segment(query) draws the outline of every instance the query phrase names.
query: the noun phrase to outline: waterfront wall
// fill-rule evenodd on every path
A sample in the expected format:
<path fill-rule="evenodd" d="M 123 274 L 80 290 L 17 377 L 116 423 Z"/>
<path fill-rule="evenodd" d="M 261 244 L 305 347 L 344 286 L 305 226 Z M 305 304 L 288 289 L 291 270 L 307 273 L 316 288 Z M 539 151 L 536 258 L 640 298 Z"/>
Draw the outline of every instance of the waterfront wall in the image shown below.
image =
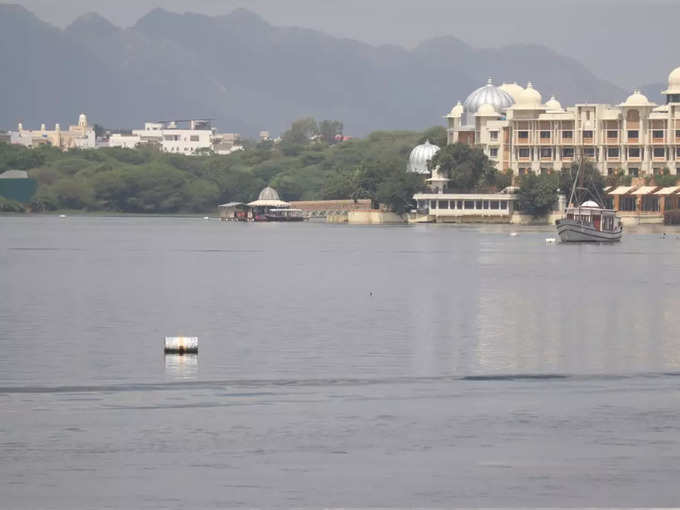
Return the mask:
<path fill-rule="evenodd" d="M 376 210 L 361 210 L 357 211 L 349 211 L 347 214 L 347 223 L 352 224 L 393 224 L 404 223 L 405 219 L 395 213 Z"/>

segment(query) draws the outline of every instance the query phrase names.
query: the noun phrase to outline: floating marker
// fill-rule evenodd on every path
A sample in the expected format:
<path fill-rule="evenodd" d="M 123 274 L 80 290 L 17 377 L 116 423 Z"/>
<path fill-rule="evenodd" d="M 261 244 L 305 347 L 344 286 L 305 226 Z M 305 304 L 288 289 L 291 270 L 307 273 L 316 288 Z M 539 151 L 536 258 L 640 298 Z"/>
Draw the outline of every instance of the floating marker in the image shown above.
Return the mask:
<path fill-rule="evenodd" d="M 553 244 L 557 241 L 556 240 L 555 238 L 547 238 L 546 237 L 545 242 L 549 244 Z"/>
<path fill-rule="evenodd" d="M 511 232 L 509 235 L 512 237 L 514 237 L 518 235 L 518 233 L 516 232 Z"/>
<path fill-rule="evenodd" d="M 61 214 L 60 213 L 59 218 L 65 218 L 68 217 L 64 214 Z"/>
<path fill-rule="evenodd" d="M 205 220 L 208 220 L 209 218 L 210 217 L 206 216 L 202 218 Z"/>
<path fill-rule="evenodd" d="M 165 337 L 164 342 L 164 353 L 183 354 L 198 354 L 198 337 Z"/>

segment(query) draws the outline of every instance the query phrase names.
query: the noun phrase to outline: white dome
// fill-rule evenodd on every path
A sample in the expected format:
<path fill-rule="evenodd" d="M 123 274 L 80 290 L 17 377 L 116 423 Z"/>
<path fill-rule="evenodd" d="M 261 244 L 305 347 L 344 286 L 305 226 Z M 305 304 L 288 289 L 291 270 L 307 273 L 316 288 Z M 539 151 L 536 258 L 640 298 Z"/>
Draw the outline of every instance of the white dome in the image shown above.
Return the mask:
<path fill-rule="evenodd" d="M 600 206 L 595 202 L 591 200 L 589 200 L 584 202 L 583 202 L 580 207 L 599 208 Z"/>
<path fill-rule="evenodd" d="M 503 83 L 499 88 L 504 91 L 508 93 L 513 99 L 515 103 L 517 103 L 521 94 L 525 90 L 515 82 L 511 83 Z"/>
<path fill-rule="evenodd" d="M 448 117 L 452 117 L 457 118 L 461 116 L 463 114 L 464 110 L 463 106 L 459 100 L 456 105 L 453 107 L 448 115 Z"/>
<path fill-rule="evenodd" d="M 621 106 L 649 106 L 653 105 L 649 101 L 646 96 L 642 94 L 639 90 L 635 90 L 626 100 Z"/>
<path fill-rule="evenodd" d="M 492 106 L 497 113 L 502 113 L 515 103 L 511 95 L 500 88 L 493 85 L 491 79 L 489 79 L 487 85 L 479 88 L 471 93 L 466 99 L 463 104 L 464 108 L 463 125 L 474 125 L 474 115 L 483 104 L 488 104 Z"/>
<path fill-rule="evenodd" d="M 540 108 L 542 101 L 542 96 L 538 91 L 534 89 L 532 83 L 530 81 L 525 89 L 522 93 L 519 98 L 518 105 L 525 107 L 535 107 Z"/>
<path fill-rule="evenodd" d="M 479 107 L 475 116 L 485 116 L 483 117 L 491 116 L 495 117 L 499 115 L 496 111 L 493 106 L 487 103 L 483 104 Z"/>
<path fill-rule="evenodd" d="M 275 189 L 268 186 L 267 185 L 260 193 L 258 197 L 258 200 L 280 200 L 279 194 L 278 193 Z"/>
<path fill-rule="evenodd" d="M 82 127 L 87 127 L 87 118 L 85 114 L 83 113 L 82 112 L 79 116 L 78 125 Z"/>
<path fill-rule="evenodd" d="M 545 107 L 546 107 L 548 111 L 552 111 L 556 112 L 558 111 L 562 111 L 562 107 L 560 102 L 553 96 L 551 96 L 551 98 L 545 103 Z"/>
<path fill-rule="evenodd" d="M 680 67 L 677 67 L 669 74 L 668 79 L 668 89 L 662 93 L 666 94 L 680 94 Z"/>
<path fill-rule="evenodd" d="M 426 174 L 430 172 L 427 166 L 428 163 L 440 149 L 440 147 L 429 142 L 427 139 L 425 143 L 417 146 L 411 151 L 407 167 L 407 171 L 413 173 Z"/>

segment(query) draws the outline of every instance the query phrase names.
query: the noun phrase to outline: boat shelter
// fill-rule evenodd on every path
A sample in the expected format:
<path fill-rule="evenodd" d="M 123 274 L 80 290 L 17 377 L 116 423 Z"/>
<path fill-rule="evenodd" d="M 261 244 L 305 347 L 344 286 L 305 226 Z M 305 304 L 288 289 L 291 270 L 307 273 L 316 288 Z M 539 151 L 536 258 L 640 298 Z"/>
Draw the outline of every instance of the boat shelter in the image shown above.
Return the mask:
<path fill-rule="evenodd" d="M 638 211 L 643 212 L 658 213 L 660 210 L 658 196 L 654 196 L 654 192 L 660 188 L 657 186 L 641 186 L 630 194 L 636 198 L 638 203 Z"/>
<path fill-rule="evenodd" d="M 662 188 L 654 192 L 654 195 L 658 197 L 659 201 L 660 209 L 662 213 L 669 210 L 675 210 L 680 209 L 680 186 L 671 186 Z"/>
<path fill-rule="evenodd" d="M 240 202 L 231 202 L 223 204 L 217 206 L 220 212 L 220 219 L 223 221 L 247 221 L 249 217 L 250 209 L 247 204 Z"/>
<path fill-rule="evenodd" d="M 634 211 L 639 210 L 637 207 L 636 197 L 631 196 L 631 193 L 638 188 L 635 186 L 619 186 L 607 192 L 607 195 L 613 199 L 612 205 L 614 210 L 621 211 Z"/>
<path fill-rule="evenodd" d="M 277 191 L 267 185 L 260 193 L 257 200 L 248 203 L 247 206 L 251 208 L 252 210 L 253 217 L 261 216 L 271 209 L 281 209 L 290 208 L 290 203 L 281 200 Z"/>

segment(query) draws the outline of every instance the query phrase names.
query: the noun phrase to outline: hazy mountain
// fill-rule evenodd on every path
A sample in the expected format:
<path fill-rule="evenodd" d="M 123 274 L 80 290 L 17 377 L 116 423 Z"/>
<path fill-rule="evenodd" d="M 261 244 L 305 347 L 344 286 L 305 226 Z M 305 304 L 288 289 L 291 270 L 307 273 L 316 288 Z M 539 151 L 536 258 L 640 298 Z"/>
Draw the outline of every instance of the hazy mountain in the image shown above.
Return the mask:
<path fill-rule="evenodd" d="M 219 129 L 253 135 L 263 128 L 279 134 L 295 118 L 309 114 L 319 119 L 342 119 L 348 134 L 361 135 L 375 129 L 419 129 L 442 122 L 441 116 L 491 76 L 498 83 L 505 81 L 531 82 L 547 98 L 553 93 L 564 105 L 579 101 L 621 102 L 628 94 L 611 84 L 598 79 L 579 63 L 541 46 L 512 46 L 496 49 L 476 49 L 453 37 L 428 40 L 411 51 L 395 46 L 378 46 L 330 36 L 314 30 L 272 26 L 250 11 L 239 9 L 226 16 L 182 15 L 159 9 L 150 12 L 129 29 L 119 29 L 97 14 L 83 15 L 62 31 L 42 22 L 23 8 L 0 4 L 0 60 L 6 76 L 0 85 L 7 107 L 0 112 L 0 125 L 13 126 L 17 118 L 34 127 L 41 122 L 72 122 L 80 111 L 86 111 L 92 120 L 112 127 L 136 127 L 146 120 L 215 117 Z"/>

